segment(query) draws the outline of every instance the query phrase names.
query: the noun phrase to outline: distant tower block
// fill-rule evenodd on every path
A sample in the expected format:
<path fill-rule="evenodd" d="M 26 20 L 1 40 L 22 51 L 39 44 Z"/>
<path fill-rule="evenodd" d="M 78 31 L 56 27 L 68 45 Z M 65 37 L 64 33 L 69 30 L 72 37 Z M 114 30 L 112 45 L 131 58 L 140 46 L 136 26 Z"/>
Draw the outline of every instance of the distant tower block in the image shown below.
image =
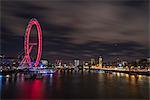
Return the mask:
<path fill-rule="evenodd" d="M 79 64 L 79 60 L 74 60 L 74 65 L 76 68 Z"/>
<path fill-rule="evenodd" d="M 95 59 L 93 58 L 91 58 L 91 65 L 95 65 Z"/>
<path fill-rule="evenodd" d="M 103 59 L 100 55 L 99 60 L 99 68 L 102 68 L 103 64 Z"/>

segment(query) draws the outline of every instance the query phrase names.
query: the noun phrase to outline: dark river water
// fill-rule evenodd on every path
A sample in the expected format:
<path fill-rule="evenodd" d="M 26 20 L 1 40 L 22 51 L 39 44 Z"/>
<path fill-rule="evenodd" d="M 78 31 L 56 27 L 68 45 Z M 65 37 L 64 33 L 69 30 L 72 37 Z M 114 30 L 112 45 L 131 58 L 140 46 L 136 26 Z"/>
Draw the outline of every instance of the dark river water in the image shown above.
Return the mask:
<path fill-rule="evenodd" d="M 1 98 L 4 99 L 36 99 L 34 100 L 41 99 L 39 100 L 52 98 L 53 99 L 120 99 L 142 99 L 148 99 L 149 97 L 149 81 L 150 77 L 148 76 L 143 76 L 139 75 L 137 76 L 120 73 L 111 73 L 113 74 L 107 73 L 98 73 L 94 72 L 88 73 L 89 72 L 77 73 L 67 73 L 61 72 L 63 73 L 57 73 L 49 75 L 45 75 L 43 79 L 30 80 L 26 80 L 24 79 L 24 75 L 23 73 L 13 74 L 9 76 L 11 77 L 6 77 L 6 75 L 0 75 L 0 88 Z"/>

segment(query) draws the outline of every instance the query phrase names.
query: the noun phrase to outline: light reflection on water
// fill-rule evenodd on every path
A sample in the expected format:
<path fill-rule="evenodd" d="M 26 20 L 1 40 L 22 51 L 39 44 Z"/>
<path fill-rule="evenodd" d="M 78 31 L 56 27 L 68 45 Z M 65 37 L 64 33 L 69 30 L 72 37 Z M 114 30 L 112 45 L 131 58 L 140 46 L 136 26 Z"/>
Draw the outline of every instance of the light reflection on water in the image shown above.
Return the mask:
<path fill-rule="evenodd" d="M 148 76 L 136 75 L 130 75 L 122 73 L 93 73 L 95 72 L 90 73 L 86 72 L 86 73 L 79 72 L 81 73 L 68 73 L 65 72 L 61 73 L 57 73 L 48 75 L 44 75 L 44 79 L 34 80 L 26 80 L 24 79 L 24 75 L 23 73 L 13 74 L 9 77 L 0 77 L 0 89 L 2 94 L 2 98 L 148 98 L 149 77 Z"/>

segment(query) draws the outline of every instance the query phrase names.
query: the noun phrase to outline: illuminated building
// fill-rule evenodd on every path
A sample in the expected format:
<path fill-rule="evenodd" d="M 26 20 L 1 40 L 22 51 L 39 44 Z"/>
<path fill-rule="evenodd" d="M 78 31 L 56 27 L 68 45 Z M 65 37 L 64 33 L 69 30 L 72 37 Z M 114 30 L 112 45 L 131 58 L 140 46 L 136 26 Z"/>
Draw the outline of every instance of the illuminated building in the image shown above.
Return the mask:
<path fill-rule="evenodd" d="M 18 65 L 17 63 L 18 63 L 18 61 L 19 59 L 18 58 L 13 58 L 13 57 L 2 57 L 2 58 L 0 58 L 0 66 L 13 66 L 13 65 L 16 65 L 16 68 Z M 17 64 L 17 65 L 16 64 Z"/>
<path fill-rule="evenodd" d="M 99 67 L 102 68 L 103 62 L 103 60 L 101 56 L 99 58 Z"/>
<path fill-rule="evenodd" d="M 150 62 L 150 58 L 148 56 L 147 61 L 149 64 Z"/>
<path fill-rule="evenodd" d="M 46 67 L 48 67 L 48 63 L 49 64 L 48 60 L 41 60 L 41 63 Z"/>
<path fill-rule="evenodd" d="M 91 65 L 95 65 L 95 59 L 93 58 L 91 58 Z"/>
<path fill-rule="evenodd" d="M 74 65 L 71 63 L 69 63 L 68 67 L 73 68 L 74 68 Z"/>
<path fill-rule="evenodd" d="M 79 66 L 79 60 L 74 60 L 74 65 L 75 67 Z"/>
<path fill-rule="evenodd" d="M 58 65 L 60 68 L 62 65 L 62 63 L 60 61 Z"/>
<path fill-rule="evenodd" d="M 56 68 L 61 68 L 62 66 L 62 60 L 56 60 L 55 64 Z"/>
<path fill-rule="evenodd" d="M 126 61 L 122 61 L 122 65 L 125 66 L 129 63 Z"/>
<path fill-rule="evenodd" d="M 64 68 L 68 68 L 67 64 L 63 64 Z"/>

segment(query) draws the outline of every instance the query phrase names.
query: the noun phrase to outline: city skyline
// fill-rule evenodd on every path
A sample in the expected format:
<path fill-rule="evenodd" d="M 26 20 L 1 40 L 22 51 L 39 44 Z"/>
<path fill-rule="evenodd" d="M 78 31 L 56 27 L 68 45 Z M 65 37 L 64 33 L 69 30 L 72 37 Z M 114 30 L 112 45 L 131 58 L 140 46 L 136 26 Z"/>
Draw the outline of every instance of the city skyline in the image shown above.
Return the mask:
<path fill-rule="evenodd" d="M 135 100 L 142 99 L 150 99 L 149 90 L 150 68 L 150 47 L 149 21 L 149 0 L 0 0 L 0 7 L 1 8 L 0 15 L 1 20 L 0 23 L 0 93 L 2 99 L 17 99 L 46 100 L 50 99 L 55 100 L 59 100 L 71 99 L 76 100 L 81 99 L 86 100 L 91 99 L 104 100 L 110 99 L 114 100 L 135 99 Z"/>
<path fill-rule="evenodd" d="M 2 1 L 1 12 L 2 13 L 1 20 L 1 53 L 7 56 L 11 56 L 16 57 L 23 49 L 24 38 L 26 27 L 30 18 L 34 17 L 38 19 L 41 25 L 43 33 L 43 49 L 42 58 L 47 59 L 51 61 L 57 59 L 69 60 L 77 59 L 81 59 L 85 60 L 93 58 L 97 58 L 101 56 L 107 61 L 115 57 L 119 57 L 123 59 L 133 60 L 142 58 L 146 58 L 149 56 L 148 47 L 149 37 L 148 30 L 148 0 L 140 1 L 127 0 L 119 1 L 85 1 L 79 1 L 69 2 L 65 0 L 60 0 L 56 2 L 48 1 L 41 2 L 41 1 L 36 2 L 34 1 Z M 37 28 L 33 27 L 31 32 L 36 34 L 36 29 Z"/>

